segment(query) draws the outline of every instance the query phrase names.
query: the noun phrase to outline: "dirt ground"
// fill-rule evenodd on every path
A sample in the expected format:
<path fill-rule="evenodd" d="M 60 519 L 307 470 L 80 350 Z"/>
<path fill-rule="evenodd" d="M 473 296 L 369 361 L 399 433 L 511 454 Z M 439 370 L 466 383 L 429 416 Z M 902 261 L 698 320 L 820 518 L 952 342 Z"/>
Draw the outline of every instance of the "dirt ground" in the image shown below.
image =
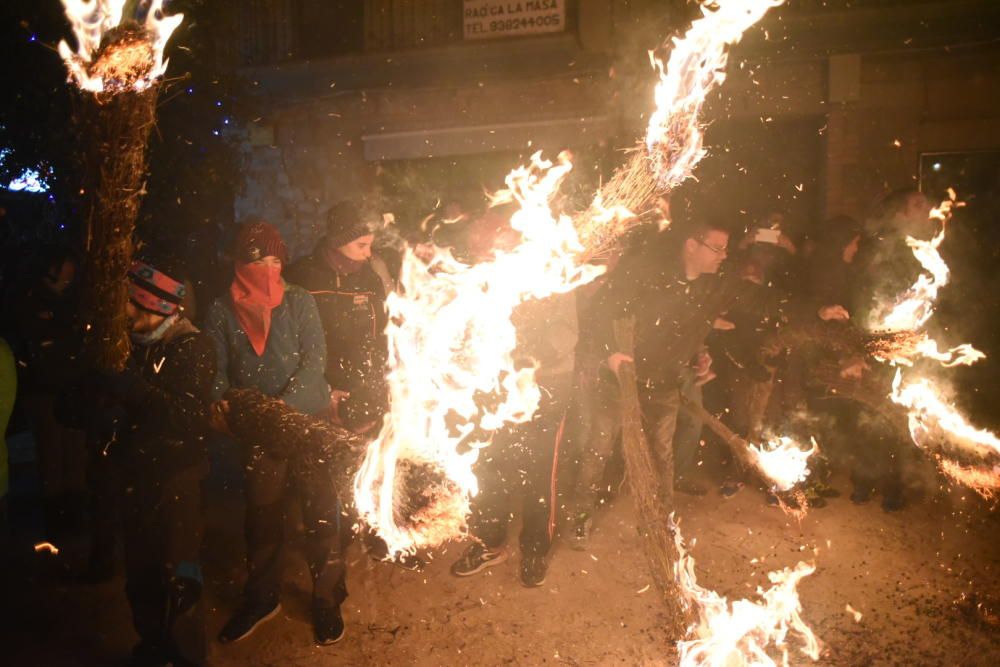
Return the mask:
<path fill-rule="evenodd" d="M 447 569 L 463 548 L 456 544 L 435 554 L 426 571 L 414 574 L 371 559 L 352 546 L 345 640 L 332 647 L 314 647 L 310 628 L 308 575 L 297 542 L 289 550 L 281 614 L 244 641 L 228 646 L 211 643 L 211 664 L 216 665 L 666 665 L 677 664 L 676 650 L 664 632 L 665 618 L 647 570 L 631 498 L 623 494 L 599 517 L 589 552 L 575 552 L 557 541 L 545 585 L 527 590 L 517 580 L 517 554 L 503 564 L 467 580 L 452 577 Z M 1000 596 L 1000 518 L 979 500 L 956 493 L 930 498 L 888 515 L 875 503 L 859 507 L 840 497 L 800 522 L 764 505 L 758 491 L 747 489 L 732 499 L 680 496 L 678 508 L 683 533 L 694 545 L 699 583 L 731 598 L 755 598 L 754 588 L 767 584 L 766 573 L 805 560 L 815 562 L 818 570 L 800 585 L 804 616 L 824 645 L 820 665 L 1000 665 L 1000 630 L 955 601 L 971 593 L 993 605 Z M 52 565 L 23 542 L 5 566 L 3 651 L 13 665 L 121 665 L 134 640 L 120 578 L 100 586 L 66 585 L 50 572 Z M 205 547 L 210 635 L 214 637 L 237 601 L 243 576 L 240 495 L 215 489 Z M 84 546 L 67 544 L 63 556 L 79 558 Z M 792 664 L 810 663 L 793 645 Z M 863 615 L 859 622 L 845 609 L 848 604 Z"/>

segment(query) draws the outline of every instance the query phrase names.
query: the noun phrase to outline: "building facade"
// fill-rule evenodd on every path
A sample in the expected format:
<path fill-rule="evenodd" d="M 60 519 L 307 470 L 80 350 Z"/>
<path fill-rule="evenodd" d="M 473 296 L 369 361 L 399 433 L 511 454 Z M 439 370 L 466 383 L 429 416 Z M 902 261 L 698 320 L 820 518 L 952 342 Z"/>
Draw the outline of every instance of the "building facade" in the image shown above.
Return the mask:
<path fill-rule="evenodd" d="M 502 176 L 534 150 L 573 149 L 579 169 L 597 183 L 641 134 L 650 109 L 652 79 L 645 50 L 688 24 L 696 9 L 681 0 L 540 0 L 536 1 L 452 0 L 252 0 L 240 4 L 228 55 L 239 62 L 248 82 L 250 115 L 245 137 L 246 190 L 237 202 L 237 215 L 262 214 L 283 229 L 295 254 L 307 252 L 321 232 L 327 209 L 341 199 L 366 197 L 406 221 L 442 201 L 502 186 Z M 713 97 L 706 117 L 710 155 L 699 170 L 698 197 L 708 194 L 725 215 L 753 217 L 771 209 L 783 210 L 801 231 L 833 214 L 862 215 L 885 189 L 920 185 L 923 171 L 948 159 L 935 156 L 980 154 L 985 165 L 1000 147 L 1000 112 L 991 97 L 1000 80 L 1000 7 L 988 0 L 791 0 L 775 9 L 732 50 L 727 84 Z"/>

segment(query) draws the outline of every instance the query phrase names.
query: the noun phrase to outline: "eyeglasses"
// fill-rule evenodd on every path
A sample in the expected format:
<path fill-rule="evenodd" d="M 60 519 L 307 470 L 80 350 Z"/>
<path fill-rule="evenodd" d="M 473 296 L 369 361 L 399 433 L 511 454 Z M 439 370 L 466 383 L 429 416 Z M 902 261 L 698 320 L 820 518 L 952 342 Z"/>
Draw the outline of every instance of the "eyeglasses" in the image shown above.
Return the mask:
<path fill-rule="evenodd" d="M 695 239 L 699 244 L 707 248 L 717 255 L 727 255 L 727 247 L 725 246 L 719 247 L 713 246 L 700 239 Z"/>

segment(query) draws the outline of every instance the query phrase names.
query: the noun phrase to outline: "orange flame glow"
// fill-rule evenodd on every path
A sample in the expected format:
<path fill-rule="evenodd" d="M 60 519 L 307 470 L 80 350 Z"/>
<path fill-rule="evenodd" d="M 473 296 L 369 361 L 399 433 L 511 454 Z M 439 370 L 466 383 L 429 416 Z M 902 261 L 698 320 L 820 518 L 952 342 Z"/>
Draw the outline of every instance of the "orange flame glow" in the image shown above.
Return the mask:
<path fill-rule="evenodd" d="M 936 439 L 946 438 L 948 443 L 984 459 L 1000 455 L 1000 439 L 988 430 L 976 428 L 968 423 L 955 407 L 941 398 L 941 392 L 930 379 L 922 378 L 915 381 L 904 383 L 901 371 L 897 370 L 893 385 L 891 397 L 894 402 L 907 408 L 910 432 L 915 443 L 922 447 Z"/>
<path fill-rule="evenodd" d="M 939 387 L 930 379 L 920 376 L 905 382 L 901 370 L 897 370 L 889 398 L 906 409 L 910 434 L 915 444 L 925 450 L 956 451 L 984 462 L 983 466 L 964 466 L 940 454 L 938 458 L 939 469 L 950 479 L 973 489 L 988 500 L 1000 486 L 1000 439 L 988 430 L 973 428 L 953 404 L 945 400 Z M 953 207 L 958 205 L 954 191 L 949 189 L 949 198 L 931 212 L 930 217 L 941 223 L 941 229 L 929 243 L 907 237 L 907 243 L 926 272 L 881 316 L 877 327 L 892 330 L 914 330 L 925 325 L 932 315 L 939 290 L 948 282 L 950 270 L 937 250 L 943 240 Z M 968 344 L 961 344 L 942 353 L 934 339 L 924 334 L 911 353 L 940 362 L 943 366 L 970 365 L 984 358 L 984 354 Z M 894 364 L 912 366 L 912 360 L 905 356 L 889 358 Z"/>
<path fill-rule="evenodd" d="M 532 368 L 516 369 L 512 357 L 517 337 L 511 318 L 514 308 L 527 300 L 566 292 L 597 277 L 604 269 L 575 262 L 581 248 L 570 217 L 553 214 L 548 203 L 572 165 L 564 154 L 555 165 L 535 154 L 529 167 L 516 168 L 507 178 L 507 189 L 497 194 L 496 201 L 516 201 L 521 208 L 511 218 L 511 226 L 521 234 L 522 241 L 509 252 L 498 252 L 493 260 L 470 266 L 455 260 L 449 251 L 437 249 L 430 262 L 421 261 L 410 249 L 404 254 L 400 293 L 388 299 L 390 359 L 389 383 L 392 408 L 376 441 L 370 446 L 355 482 L 355 501 L 361 517 L 380 534 L 394 554 L 460 537 L 469 497 L 478 491 L 472 467 L 479 449 L 489 443 L 489 433 L 507 423 L 529 421 L 537 407 L 540 396 Z M 420 526 L 399 526 L 393 515 L 393 492 L 397 462 L 406 459 L 435 463 L 461 490 L 466 501 L 452 504 L 463 516 Z M 475 397 L 486 395 L 500 397 L 495 405 L 485 406 Z"/>
<path fill-rule="evenodd" d="M 953 208 L 960 205 L 953 190 L 949 190 L 949 198 L 931 211 L 929 217 L 941 224 L 940 230 L 929 242 L 907 237 L 906 242 L 924 270 L 910 288 L 896 299 L 895 303 L 878 311 L 873 315 L 874 329 L 889 331 L 915 331 L 924 326 L 933 314 L 939 291 L 950 281 L 950 270 L 938 250 L 945 237 L 947 225 L 951 218 Z M 945 366 L 970 365 L 982 359 L 986 356 L 968 344 L 963 344 L 941 352 L 936 341 L 924 336 L 911 353 L 938 361 Z M 894 357 L 889 360 L 896 364 L 911 365 L 911 361 L 904 357 Z"/>
<path fill-rule="evenodd" d="M 106 91 L 114 86 L 114 82 L 105 80 L 105 73 L 99 68 L 94 68 L 96 57 L 105 36 L 113 29 L 121 25 L 125 0 L 62 0 L 66 15 L 71 24 L 77 43 L 75 53 L 64 39 L 59 43 L 58 50 L 67 67 L 71 79 L 80 89 L 96 93 Z M 144 26 L 148 34 L 149 60 L 144 67 L 145 74 L 130 83 L 131 90 L 143 91 L 165 73 L 168 63 L 163 57 L 165 47 L 171 35 L 183 20 L 183 14 L 163 15 L 162 0 L 153 0 L 147 14 Z"/>
<path fill-rule="evenodd" d="M 651 51 L 649 59 L 660 75 L 655 91 L 656 108 L 650 119 L 646 136 L 646 143 L 659 184 L 666 191 L 687 179 L 704 155 L 701 111 L 709 92 L 724 81 L 728 54 L 725 47 L 739 41 L 745 31 L 760 20 L 769 9 L 780 5 L 784 0 L 719 0 L 702 6 L 702 17 L 696 20 L 682 38 L 674 39 L 667 65 Z"/>
<path fill-rule="evenodd" d="M 809 474 L 808 460 L 818 449 L 815 439 L 811 439 L 812 447 L 807 450 L 802 449 L 793 439 L 785 436 L 781 436 L 772 438 L 762 445 L 750 445 L 749 450 L 752 457 L 758 466 L 772 482 L 774 490 L 784 492 L 791 490 L 796 484 L 805 481 Z"/>
<path fill-rule="evenodd" d="M 685 603 L 696 610 L 699 619 L 687 632 L 695 638 L 677 642 L 682 667 L 753 666 L 789 665 L 788 634 L 793 631 L 802 641 L 801 652 L 813 660 L 819 660 L 820 646 L 814 633 L 801 617 L 802 608 L 797 589 L 801 580 L 815 571 L 815 565 L 799 562 L 795 567 L 769 573 L 768 577 L 773 585 L 766 590 L 758 586 L 759 603 L 743 599 L 731 603 L 724 597 L 699 585 L 695 573 L 695 561 L 686 549 L 679 528 L 674 523 L 673 528 L 679 557 L 675 567 L 675 578 Z M 770 656 L 768 650 L 781 652 L 780 663 Z"/>

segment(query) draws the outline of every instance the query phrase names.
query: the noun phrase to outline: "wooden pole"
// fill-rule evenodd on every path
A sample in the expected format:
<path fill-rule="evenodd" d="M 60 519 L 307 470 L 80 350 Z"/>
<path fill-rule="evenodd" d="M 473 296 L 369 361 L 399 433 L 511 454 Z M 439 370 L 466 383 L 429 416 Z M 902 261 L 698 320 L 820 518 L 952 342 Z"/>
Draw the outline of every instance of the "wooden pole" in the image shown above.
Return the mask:
<path fill-rule="evenodd" d="M 703 407 L 691 401 L 682 395 L 680 399 L 681 408 L 700 421 L 721 439 L 733 454 L 742 469 L 752 471 L 778 498 L 784 508 L 794 511 L 804 512 L 807 508 L 807 502 L 803 494 L 794 490 L 786 492 L 778 491 L 773 489 L 773 482 L 759 464 L 750 451 L 750 443 L 730 429 L 720 420 Z"/>

